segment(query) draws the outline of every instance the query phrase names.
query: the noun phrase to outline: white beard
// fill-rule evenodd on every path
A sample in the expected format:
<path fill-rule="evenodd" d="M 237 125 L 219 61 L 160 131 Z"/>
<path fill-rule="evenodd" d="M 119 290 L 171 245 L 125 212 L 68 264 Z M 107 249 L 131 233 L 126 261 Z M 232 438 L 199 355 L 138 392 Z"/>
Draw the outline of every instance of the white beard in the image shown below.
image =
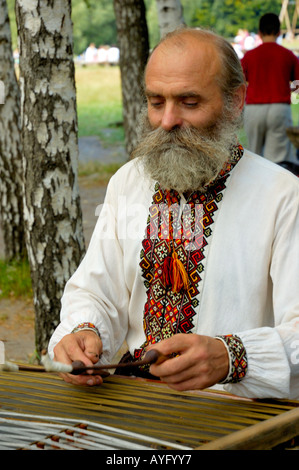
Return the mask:
<path fill-rule="evenodd" d="M 132 154 L 133 159 L 139 157 L 143 163 L 145 173 L 152 179 L 158 182 L 163 189 L 172 189 L 182 193 L 197 191 L 204 192 L 207 185 L 212 182 L 230 159 L 232 147 L 236 142 L 236 123 L 224 124 L 225 120 L 219 120 L 211 127 L 203 132 L 191 127 L 185 128 L 177 128 L 170 131 L 165 131 L 161 128 L 153 129 L 148 121 L 147 113 L 142 112 L 140 130 L 141 135 L 140 140 Z"/>

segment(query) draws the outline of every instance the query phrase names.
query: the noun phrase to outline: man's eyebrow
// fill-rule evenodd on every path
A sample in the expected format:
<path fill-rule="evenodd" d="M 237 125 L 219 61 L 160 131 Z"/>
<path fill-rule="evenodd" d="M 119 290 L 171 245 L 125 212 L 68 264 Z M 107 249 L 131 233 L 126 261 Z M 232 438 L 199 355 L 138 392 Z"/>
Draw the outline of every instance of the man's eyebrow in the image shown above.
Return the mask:
<path fill-rule="evenodd" d="M 187 92 L 175 94 L 173 96 L 177 98 L 185 98 L 192 97 L 199 98 L 200 96 L 197 92 L 191 91 L 187 91 Z M 145 91 L 145 95 L 148 97 L 161 97 L 162 95 L 156 92 L 146 89 Z"/>
<path fill-rule="evenodd" d="M 175 96 L 185 98 L 192 97 L 198 98 L 201 96 L 197 93 L 198 92 L 188 91 L 184 93 L 179 93 L 179 94 Z"/>
<path fill-rule="evenodd" d="M 148 97 L 153 97 L 162 96 L 157 93 L 147 89 L 145 91 L 145 95 Z"/>

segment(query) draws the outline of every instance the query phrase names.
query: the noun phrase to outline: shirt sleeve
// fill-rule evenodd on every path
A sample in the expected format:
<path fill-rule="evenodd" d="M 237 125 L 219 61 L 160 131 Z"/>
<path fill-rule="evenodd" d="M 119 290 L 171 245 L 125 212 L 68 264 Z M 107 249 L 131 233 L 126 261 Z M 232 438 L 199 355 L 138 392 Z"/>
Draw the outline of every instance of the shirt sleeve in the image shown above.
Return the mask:
<path fill-rule="evenodd" d="M 53 357 L 53 350 L 55 346 L 65 335 L 70 333 L 81 323 L 92 323 L 100 333 L 103 346 L 103 352 L 101 358 L 102 363 L 109 363 L 114 355 L 123 344 L 128 328 L 128 314 L 129 292 L 124 280 L 123 255 L 121 245 L 118 238 L 116 217 L 117 211 L 117 199 L 112 185 L 108 184 L 106 197 L 86 254 L 80 265 L 66 285 L 63 297 L 60 319 L 61 321 L 51 337 L 48 348 L 50 357 Z"/>
<path fill-rule="evenodd" d="M 247 373 L 243 380 L 235 384 L 231 383 L 225 386 L 227 391 L 239 395 L 256 398 L 282 398 L 299 399 L 299 296 L 298 292 L 299 268 L 299 196 L 298 185 L 296 185 L 297 191 L 293 192 L 293 200 L 288 197 L 283 198 L 276 219 L 275 235 L 272 247 L 272 258 L 269 270 L 272 286 L 272 293 L 274 313 L 274 325 L 236 332 L 241 339 L 246 351 L 248 363 Z"/>

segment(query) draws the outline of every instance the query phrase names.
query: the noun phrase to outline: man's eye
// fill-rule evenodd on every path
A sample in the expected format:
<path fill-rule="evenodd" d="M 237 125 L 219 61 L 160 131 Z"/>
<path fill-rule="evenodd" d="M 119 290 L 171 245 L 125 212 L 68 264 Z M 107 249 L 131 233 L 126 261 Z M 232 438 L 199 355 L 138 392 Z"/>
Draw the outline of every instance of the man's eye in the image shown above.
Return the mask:
<path fill-rule="evenodd" d="M 198 103 L 197 101 L 191 101 L 193 102 L 187 101 L 185 101 L 184 104 L 185 106 L 189 107 L 193 108 L 191 107 L 195 107 L 199 104 Z"/>
<path fill-rule="evenodd" d="M 156 100 L 158 101 L 150 101 L 149 103 L 151 107 L 158 107 L 162 105 L 164 103 L 161 101 Z"/>

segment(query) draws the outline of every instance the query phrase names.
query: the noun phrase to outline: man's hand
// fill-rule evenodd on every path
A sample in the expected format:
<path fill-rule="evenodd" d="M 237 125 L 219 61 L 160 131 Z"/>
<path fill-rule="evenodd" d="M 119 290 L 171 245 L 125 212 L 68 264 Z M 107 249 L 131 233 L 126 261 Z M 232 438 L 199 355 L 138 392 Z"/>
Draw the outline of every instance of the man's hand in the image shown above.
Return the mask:
<path fill-rule="evenodd" d="M 94 332 L 89 330 L 83 330 L 81 331 L 64 336 L 54 349 L 54 360 L 67 364 L 71 364 L 73 361 L 78 360 L 83 362 L 87 366 L 94 364 L 98 362 L 102 349 L 102 342 L 98 335 Z M 100 385 L 103 381 L 101 376 L 93 375 L 84 375 L 60 374 L 66 382 L 82 385 Z"/>
<path fill-rule="evenodd" d="M 229 361 L 227 351 L 221 340 L 212 337 L 193 334 L 178 334 L 153 345 L 149 349 L 155 349 L 166 356 L 176 353 L 179 355 L 169 359 L 159 365 L 153 364 L 150 368 L 150 373 L 160 378 L 163 382 L 167 383 L 169 387 L 179 391 L 195 389 L 203 389 L 211 386 L 221 381 L 227 376 L 229 368 Z"/>

